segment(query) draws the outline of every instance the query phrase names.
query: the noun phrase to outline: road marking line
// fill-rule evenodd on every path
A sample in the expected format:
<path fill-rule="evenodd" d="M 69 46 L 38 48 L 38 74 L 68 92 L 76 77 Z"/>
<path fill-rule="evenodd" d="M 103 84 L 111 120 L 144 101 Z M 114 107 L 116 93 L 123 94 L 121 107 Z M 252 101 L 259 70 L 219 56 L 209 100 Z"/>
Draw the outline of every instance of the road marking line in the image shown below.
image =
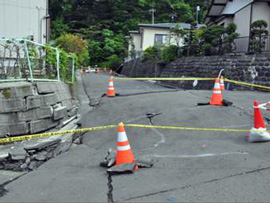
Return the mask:
<path fill-rule="evenodd" d="M 208 153 L 204 154 L 190 155 L 160 155 L 156 154 L 150 155 L 144 155 L 149 157 L 166 158 L 192 158 L 209 157 L 219 156 L 232 155 L 247 155 L 250 153 L 244 152 L 227 152 L 223 153 Z"/>

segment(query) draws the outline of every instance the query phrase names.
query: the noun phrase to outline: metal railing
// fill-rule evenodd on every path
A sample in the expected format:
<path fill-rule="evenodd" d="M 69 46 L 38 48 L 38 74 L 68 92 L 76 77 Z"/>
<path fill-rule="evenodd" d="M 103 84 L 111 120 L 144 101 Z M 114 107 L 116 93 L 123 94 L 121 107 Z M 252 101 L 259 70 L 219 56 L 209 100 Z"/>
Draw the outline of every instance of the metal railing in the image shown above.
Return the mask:
<path fill-rule="evenodd" d="M 252 40 L 251 38 L 247 36 L 248 37 L 239 37 L 235 39 L 236 50 L 234 50 L 234 52 L 239 53 L 244 53 L 253 52 L 257 52 L 253 50 L 252 45 L 250 47 L 250 42 L 251 44 Z M 264 52 L 270 52 L 270 35 L 269 35 L 262 38 L 263 46 L 262 44 L 261 51 Z M 254 45 L 258 45 L 259 44 L 259 40 L 257 39 L 255 39 Z"/>
<path fill-rule="evenodd" d="M 0 39 L 0 82 L 28 81 L 34 82 L 35 81 L 57 81 L 74 82 L 74 72 L 75 67 L 74 58 L 70 55 L 68 55 L 68 67 L 61 68 L 61 52 L 56 48 L 46 45 L 41 44 L 25 39 Z"/>

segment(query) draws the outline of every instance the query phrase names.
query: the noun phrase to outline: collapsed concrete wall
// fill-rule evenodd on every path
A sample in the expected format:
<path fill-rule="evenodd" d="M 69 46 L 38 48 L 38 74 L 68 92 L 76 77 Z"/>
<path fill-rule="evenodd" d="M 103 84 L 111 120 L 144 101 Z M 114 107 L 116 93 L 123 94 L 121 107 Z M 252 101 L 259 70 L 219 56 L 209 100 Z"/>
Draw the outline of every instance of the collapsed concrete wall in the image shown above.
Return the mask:
<path fill-rule="evenodd" d="M 184 77 L 189 77 L 214 78 L 218 76 L 220 70 L 224 69 L 223 75 L 232 80 L 242 81 L 262 85 L 269 85 L 270 77 L 270 54 L 252 55 L 243 55 L 239 54 L 237 55 L 216 56 L 194 57 L 186 57 L 180 58 L 168 64 L 158 64 L 156 65 L 150 62 L 143 62 L 138 59 L 125 63 L 120 73 L 130 77 L 177 77 L 175 78 Z M 213 81 L 199 81 L 195 86 L 193 81 L 162 81 L 163 84 L 180 87 L 188 89 L 211 89 L 213 86 Z M 227 83 L 228 89 L 252 89 L 252 87 L 246 87 Z"/>
<path fill-rule="evenodd" d="M 38 133 L 54 128 L 61 128 L 65 123 L 65 121 L 76 115 L 77 111 L 76 103 L 72 98 L 71 92 L 69 87 L 67 84 L 60 82 L 38 82 L 34 83 L 22 82 L 17 82 L 15 83 L 2 83 L 0 86 L 0 137 L 6 137 L 6 135 L 20 135 Z"/>

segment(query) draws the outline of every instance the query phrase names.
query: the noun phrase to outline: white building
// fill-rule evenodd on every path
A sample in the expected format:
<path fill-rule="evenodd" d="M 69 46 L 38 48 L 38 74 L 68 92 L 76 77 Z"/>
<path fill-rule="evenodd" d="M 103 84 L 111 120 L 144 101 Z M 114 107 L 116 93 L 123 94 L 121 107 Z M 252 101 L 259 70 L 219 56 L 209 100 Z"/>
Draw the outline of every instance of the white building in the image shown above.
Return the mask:
<path fill-rule="evenodd" d="M 132 59 L 131 54 L 132 51 L 135 51 L 136 55 L 135 57 L 137 58 L 141 56 L 142 52 L 148 48 L 148 47 L 159 46 L 177 45 L 180 47 L 184 45 L 184 40 L 185 39 L 176 37 L 174 33 L 171 32 L 171 28 L 178 26 L 179 29 L 187 30 L 191 30 L 191 25 L 187 23 L 160 23 L 156 24 L 138 24 L 138 30 L 136 31 L 130 31 L 129 33 L 129 37 L 127 37 L 129 40 L 129 48 L 128 46 L 129 55 L 126 59 L 126 61 Z M 204 26 L 203 24 L 199 24 L 194 28 L 196 29 Z"/>
<path fill-rule="evenodd" d="M 48 8 L 49 0 L 0 0 L 0 38 L 27 38 L 36 42 L 43 44 L 49 42 L 49 15 Z"/>

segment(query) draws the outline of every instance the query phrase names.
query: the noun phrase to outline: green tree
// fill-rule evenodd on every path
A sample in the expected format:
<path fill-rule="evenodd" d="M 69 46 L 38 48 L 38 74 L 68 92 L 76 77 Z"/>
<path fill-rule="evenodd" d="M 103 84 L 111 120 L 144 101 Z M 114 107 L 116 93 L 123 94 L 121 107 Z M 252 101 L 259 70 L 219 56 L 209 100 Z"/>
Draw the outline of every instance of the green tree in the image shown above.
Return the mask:
<path fill-rule="evenodd" d="M 261 53 L 265 47 L 266 43 L 266 39 L 268 34 L 267 27 L 268 25 L 266 21 L 264 20 L 258 20 L 254 22 L 253 22 L 251 26 L 251 30 L 250 43 L 250 52 L 255 53 Z"/>
<path fill-rule="evenodd" d="M 161 60 L 162 58 L 161 49 L 159 47 L 153 46 L 153 47 L 151 46 L 149 47 L 148 48 L 144 50 L 143 55 L 141 59 L 144 61 L 151 60 L 149 61 L 157 62 Z"/>
<path fill-rule="evenodd" d="M 100 42 L 95 40 L 90 40 L 88 44 L 89 60 L 89 64 L 91 65 L 95 65 L 100 63 L 101 61 L 102 63 L 103 53 L 102 46 Z"/>
<path fill-rule="evenodd" d="M 211 26 L 205 29 L 202 35 L 202 37 L 204 41 L 203 50 L 205 55 L 222 54 L 222 38 L 225 31 L 225 28 L 221 26 L 217 25 L 213 26 Z"/>
<path fill-rule="evenodd" d="M 179 47 L 178 47 L 175 45 L 169 45 L 171 46 L 167 46 L 162 49 L 162 60 L 165 62 L 169 62 L 174 60 L 178 58 L 178 55 Z"/>
<path fill-rule="evenodd" d="M 59 17 L 53 21 L 52 22 L 52 27 L 51 38 L 54 39 L 55 39 L 68 32 L 70 28 L 68 25 L 69 24 L 64 23 L 64 21 L 63 17 Z"/>
<path fill-rule="evenodd" d="M 64 34 L 55 40 L 55 45 L 63 50 L 68 53 L 75 53 L 77 56 L 79 65 L 88 65 L 88 43 L 84 40 L 79 37 L 79 36 L 71 34 Z"/>
<path fill-rule="evenodd" d="M 237 26 L 235 25 L 237 24 L 231 23 L 225 28 L 225 33 L 223 41 L 223 50 L 225 53 L 229 53 L 233 52 L 236 48 L 235 41 L 236 38 L 240 36 L 238 35 L 240 34 L 236 33 Z"/>

